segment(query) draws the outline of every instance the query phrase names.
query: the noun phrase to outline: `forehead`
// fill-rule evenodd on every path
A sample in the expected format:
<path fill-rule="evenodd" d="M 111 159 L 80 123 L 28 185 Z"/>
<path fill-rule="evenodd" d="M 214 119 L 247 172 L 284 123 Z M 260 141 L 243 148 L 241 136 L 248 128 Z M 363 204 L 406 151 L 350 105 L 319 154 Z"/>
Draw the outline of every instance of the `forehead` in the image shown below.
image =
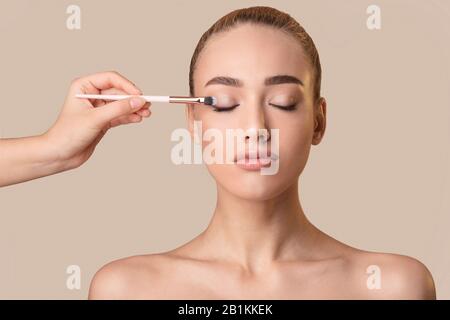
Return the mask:
<path fill-rule="evenodd" d="M 269 26 L 251 24 L 247 23 L 236 27 L 228 31 L 213 35 L 209 40 L 199 56 L 195 73 L 195 80 L 197 88 L 203 87 L 210 78 L 217 76 L 230 76 L 241 79 L 245 86 L 261 85 L 264 78 L 279 74 L 288 74 L 297 76 L 308 86 L 310 75 L 310 68 L 301 45 L 293 36 Z"/>

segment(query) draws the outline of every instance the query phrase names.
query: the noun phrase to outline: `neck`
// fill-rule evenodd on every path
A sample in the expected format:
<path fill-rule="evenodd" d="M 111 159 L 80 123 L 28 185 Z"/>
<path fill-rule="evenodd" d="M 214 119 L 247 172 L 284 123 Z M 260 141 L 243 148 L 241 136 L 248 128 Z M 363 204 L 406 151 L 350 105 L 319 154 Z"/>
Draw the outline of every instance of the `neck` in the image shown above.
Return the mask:
<path fill-rule="evenodd" d="M 274 198 L 266 200 L 251 200 L 240 198 L 218 185 L 217 202 L 213 217 L 203 235 L 203 240 L 212 248 L 221 248 L 212 254 L 215 258 L 237 263 L 247 270 L 263 268 L 276 260 L 286 260 L 306 258 L 310 252 L 312 237 L 315 233 L 314 229 L 307 219 L 300 204 L 298 189 L 298 180 L 286 191 Z"/>

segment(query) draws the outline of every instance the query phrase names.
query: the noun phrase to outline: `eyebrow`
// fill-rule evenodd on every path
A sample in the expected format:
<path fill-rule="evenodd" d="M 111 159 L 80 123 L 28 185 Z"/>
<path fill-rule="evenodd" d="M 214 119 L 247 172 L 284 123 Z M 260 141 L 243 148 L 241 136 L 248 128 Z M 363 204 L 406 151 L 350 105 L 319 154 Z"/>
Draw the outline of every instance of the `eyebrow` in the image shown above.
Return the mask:
<path fill-rule="evenodd" d="M 290 83 L 296 84 L 304 86 L 303 82 L 295 76 L 287 75 L 278 75 L 269 77 L 264 80 L 264 84 L 267 86 L 272 85 L 276 85 Z M 244 85 L 242 81 L 238 79 L 230 77 L 224 76 L 216 76 L 208 81 L 205 85 L 205 87 L 210 85 L 214 85 L 216 84 L 229 86 L 236 87 L 241 87 Z"/>

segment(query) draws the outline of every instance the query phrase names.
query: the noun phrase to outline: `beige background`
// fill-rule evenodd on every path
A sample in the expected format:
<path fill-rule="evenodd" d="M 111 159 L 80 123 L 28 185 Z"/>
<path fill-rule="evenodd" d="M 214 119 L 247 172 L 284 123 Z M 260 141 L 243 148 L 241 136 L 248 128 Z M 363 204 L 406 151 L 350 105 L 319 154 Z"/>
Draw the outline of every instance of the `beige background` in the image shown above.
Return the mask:
<path fill-rule="evenodd" d="M 348 244 L 369 250 L 400 253 L 418 258 L 429 267 L 437 284 L 438 298 L 450 298 L 450 163 L 449 159 L 450 133 L 450 3 L 445 1 L 166 1 L 0 1 L 1 72 L 0 135 L 5 138 L 43 133 L 56 119 L 72 78 L 103 70 L 117 70 L 138 84 L 146 94 L 165 95 L 188 94 L 188 69 L 191 56 L 199 37 L 216 20 L 233 9 L 259 4 L 270 5 L 289 13 L 301 22 L 315 41 L 321 57 L 323 72 L 323 94 L 328 100 L 328 125 L 324 141 L 313 149 L 301 183 L 301 200 L 308 217 L 321 229 Z M 154 103 L 152 117 L 140 124 L 117 128 L 109 132 L 90 161 L 77 170 L 0 189 L 0 298 L 38 298 L 85 299 L 93 272 L 109 261 L 130 255 L 168 250 L 189 240 L 206 227 L 215 204 L 215 187 L 204 166 L 176 166 L 170 162 L 171 130 L 185 126 L 184 106 Z M 82 9 L 82 28 L 76 32 L 66 29 L 66 6 L 77 3 Z M 382 30 L 371 31 L 366 28 L 366 7 L 374 2 L 381 7 Z M 82 288 L 71 291 L 66 288 L 66 266 L 78 264 L 82 271 Z"/>

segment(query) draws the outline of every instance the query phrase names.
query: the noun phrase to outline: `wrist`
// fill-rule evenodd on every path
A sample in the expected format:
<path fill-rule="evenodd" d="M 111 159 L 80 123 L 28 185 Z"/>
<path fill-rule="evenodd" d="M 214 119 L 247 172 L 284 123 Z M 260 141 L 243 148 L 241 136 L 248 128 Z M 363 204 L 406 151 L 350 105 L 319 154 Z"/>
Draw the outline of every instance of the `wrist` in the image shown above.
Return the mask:
<path fill-rule="evenodd" d="M 67 165 L 67 161 L 64 160 L 60 155 L 56 144 L 51 138 L 49 132 L 45 133 L 35 137 L 37 142 L 36 144 L 39 150 L 35 153 L 39 155 L 38 160 L 39 164 L 44 167 L 48 168 L 53 173 L 64 171 L 70 169 Z"/>

